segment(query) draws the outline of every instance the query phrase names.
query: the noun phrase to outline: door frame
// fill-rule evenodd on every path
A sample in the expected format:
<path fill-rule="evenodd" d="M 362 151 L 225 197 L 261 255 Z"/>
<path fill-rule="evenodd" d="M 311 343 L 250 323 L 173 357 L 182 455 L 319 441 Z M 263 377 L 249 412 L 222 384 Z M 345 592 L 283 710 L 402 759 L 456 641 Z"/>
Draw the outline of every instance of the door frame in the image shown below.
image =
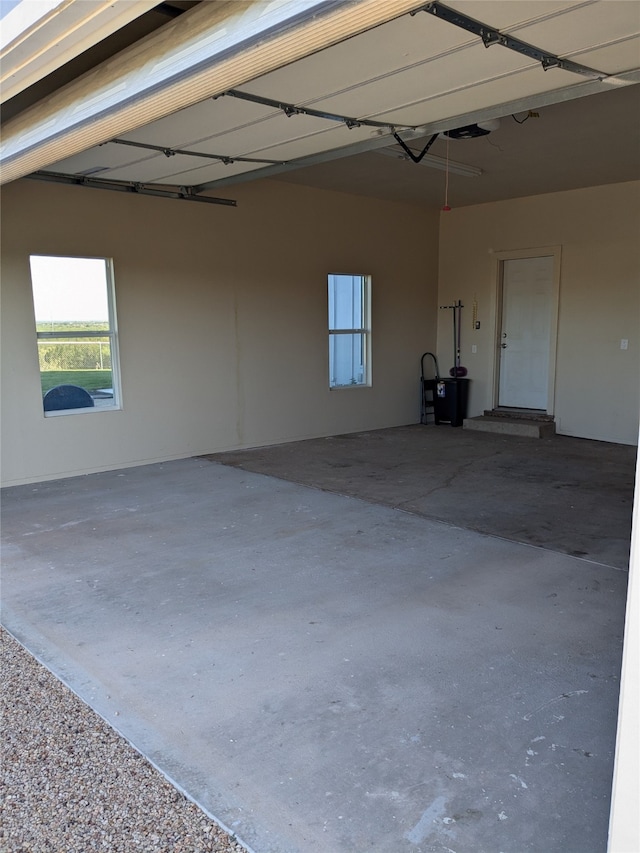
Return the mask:
<path fill-rule="evenodd" d="M 553 415 L 555 411 L 555 389 L 557 342 L 560 284 L 561 256 L 561 245 L 547 246 L 515 250 L 493 251 L 494 328 L 492 408 L 497 408 L 499 398 L 500 354 L 503 302 L 503 283 L 504 261 L 549 256 L 553 257 L 553 274 L 551 300 L 551 311 L 549 333 L 549 368 L 547 390 L 547 414 Z"/>

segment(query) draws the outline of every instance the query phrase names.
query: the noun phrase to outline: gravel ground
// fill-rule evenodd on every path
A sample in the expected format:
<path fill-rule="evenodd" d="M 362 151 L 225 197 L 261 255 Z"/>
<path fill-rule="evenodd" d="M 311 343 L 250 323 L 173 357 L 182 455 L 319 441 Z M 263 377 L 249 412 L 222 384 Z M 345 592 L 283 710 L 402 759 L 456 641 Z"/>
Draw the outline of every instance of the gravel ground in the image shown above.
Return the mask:
<path fill-rule="evenodd" d="M 0 675 L 3 683 L 0 698 L 2 748 L 0 853 L 83 853 L 100 850 L 110 853 L 156 853 L 163 850 L 173 853 L 244 853 L 245 848 L 221 829 L 164 778 L 152 765 L 4 631 L 0 631 Z"/>

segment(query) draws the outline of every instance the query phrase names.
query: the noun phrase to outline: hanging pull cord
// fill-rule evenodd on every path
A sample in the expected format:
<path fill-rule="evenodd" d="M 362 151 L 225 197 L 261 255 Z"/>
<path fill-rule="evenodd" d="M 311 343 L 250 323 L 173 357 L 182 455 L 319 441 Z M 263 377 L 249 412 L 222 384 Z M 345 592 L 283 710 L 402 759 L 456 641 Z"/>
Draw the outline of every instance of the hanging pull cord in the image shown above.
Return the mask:
<path fill-rule="evenodd" d="M 445 204 L 443 209 L 447 211 L 451 209 L 448 202 L 449 180 L 449 139 L 447 136 L 446 147 L 446 166 L 445 189 Z"/>
<path fill-rule="evenodd" d="M 431 147 L 440 134 L 438 133 L 434 134 L 430 139 L 423 150 L 419 155 L 414 154 L 401 137 L 394 130 L 393 136 L 396 141 L 406 153 L 414 163 L 420 163 L 423 158 L 428 152 Z"/>

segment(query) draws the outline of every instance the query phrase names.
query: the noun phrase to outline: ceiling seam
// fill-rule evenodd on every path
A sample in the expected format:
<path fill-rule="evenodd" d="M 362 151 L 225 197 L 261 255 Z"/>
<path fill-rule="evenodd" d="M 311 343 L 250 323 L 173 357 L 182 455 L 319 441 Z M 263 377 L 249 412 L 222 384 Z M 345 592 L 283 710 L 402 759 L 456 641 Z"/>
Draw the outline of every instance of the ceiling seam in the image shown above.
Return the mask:
<path fill-rule="evenodd" d="M 477 81 L 469 82 L 447 90 L 426 96 L 418 100 L 406 102 L 400 105 L 381 112 L 376 114 L 378 116 L 383 116 L 388 112 L 395 110 L 410 108 L 446 97 L 464 92 L 470 91 L 478 87 L 497 82 L 513 77 L 530 72 L 535 69 L 536 65 L 530 65 L 516 71 L 511 71 Z M 556 87 L 559 89 L 565 87 Z"/>
<path fill-rule="evenodd" d="M 606 42 L 602 42 L 588 47 L 578 49 L 567 53 L 567 57 L 578 56 L 587 53 L 591 53 L 595 51 L 617 46 L 632 41 L 637 40 L 640 36 L 640 30 L 634 33 L 619 37 Z M 639 58 L 640 56 L 640 49 L 639 51 Z"/>
<path fill-rule="evenodd" d="M 567 14 L 571 14 L 581 9 L 596 6 L 602 0 L 585 0 L 585 2 L 579 3 L 567 7 L 562 9 L 558 9 L 543 15 L 512 25 L 507 28 L 510 32 L 517 32 L 524 29 L 562 17 Z"/>

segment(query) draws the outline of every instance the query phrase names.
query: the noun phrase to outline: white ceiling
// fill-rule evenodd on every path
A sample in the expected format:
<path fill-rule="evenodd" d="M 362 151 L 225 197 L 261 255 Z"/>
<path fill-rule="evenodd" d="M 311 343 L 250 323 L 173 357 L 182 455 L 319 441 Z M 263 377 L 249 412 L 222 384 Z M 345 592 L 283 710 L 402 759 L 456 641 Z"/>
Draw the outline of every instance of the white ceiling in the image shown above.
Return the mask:
<path fill-rule="evenodd" d="M 500 128 L 489 136 L 449 143 L 450 158 L 480 167 L 481 177 L 450 176 L 452 192 L 459 191 L 459 205 L 500 198 L 639 177 L 640 149 L 638 97 L 640 76 L 640 2 L 632 0 L 449 0 L 443 5 L 539 49 L 601 72 L 602 81 L 556 67 L 546 71 L 538 61 L 497 44 L 486 48 L 479 37 L 424 10 L 402 16 L 241 85 L 235 93 L 349 118 L 385 123 L 384 129 L 365 124 L 350 127 L 343 121 L 303 113 L 291 115 L 273 105 L 249 101 L 227 94 L 201 101 L 105 143 L 46 166 L 46 172 L 144 184 L 190 186 L 213 194 L 237 181 L 271 176 L 290 181 L 420 203 L 437 201 L 442 185 L 442 172 L 372 153 L 375 148 L 393 145 L 392 130 L 400 132 L 417 153 L 433 133 L 490 117 L 503 116 Z M 430 151 L 445 157 L 447 144 L 439 138 Z M 524 119 L 531 108 L 541 114 L 519 125 L 511 116 Z M 204 155 L 230 158 L 227 163 Z"/>

